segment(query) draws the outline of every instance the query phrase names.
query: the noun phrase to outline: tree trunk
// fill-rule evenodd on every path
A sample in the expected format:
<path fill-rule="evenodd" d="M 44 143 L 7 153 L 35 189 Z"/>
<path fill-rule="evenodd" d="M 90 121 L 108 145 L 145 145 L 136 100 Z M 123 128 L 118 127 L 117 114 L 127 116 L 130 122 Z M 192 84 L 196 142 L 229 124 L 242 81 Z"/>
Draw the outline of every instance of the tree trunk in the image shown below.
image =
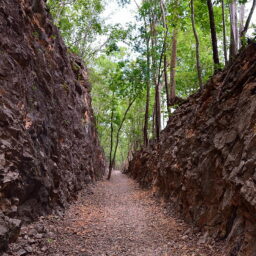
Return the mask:
<path fill-rule="evenodd" d="M 126 117 L 130 109 L 134 102 L 135 102 L 136 98 L 134 98 L 129 104 L 125 112 L 122 120 L 117 132 L 116 137 L 115 149 L 114 151 L 113 158 L 109 161 L 111 162 L 110 165 L 111 169 L 109 169 L 108 181 L 109 180 L 110 180 L 112 172 L 112 168 L 114 167 L 116 158 L 116 155 L 119 143 L 120 135 L 121 130 L 124 122 L 126 119 Z"/>
<path fill-rule="evenodd" d="M 150 53 L 149 44 L 150 38 L 147 38 L 147 79 L 146 84 L 147 88 L 146 97 L 145 116 L 144 123 L 144 127 L 143 131 L 144 135 L 144 145 L 147 146 L 148 144 L 149 139 L 148 136 L 148 127 L 149 113 L 150 95 Z M 146 24 L 145 27 L 146 29 Z"/>
<path fill-rule="evenodd" d="M 222 7 L 222 16 L 223 32 L 223 48 L 225 61 L 225 65 L 227 65 L 228 61 L 227 50 L 226 33 L 226 29 L 225 14 L 225 9 L 224 0 L 221 1 Z"/>
<path fill-rule="evenodd" d="M 167 57 L 165 53 L 164 60 L 164 76 L 165 86 L 166 94 L 167 110 L 168 116 L 172 115 L 171 114 L 170 109 L 170 98 L 169 87 L 168 80 L 167 65 Z"/>
<path fill-rule="evenodd" d="M 147 62 L 146 87 L 146 94 L 145 113 L 144 121 L 143 134 L 144 146 L 147 146 L 149 141 L 148 130 L 149 118 L 149 114 L 150 96 L 150 79 L 151 81 L 150 72 L 150 35 L 146 35 L 146 46 Z M 144 27 L 147 34 L 147 23 L 145 17 L 145 16 L 143 17 L 144 21 Z M 134 0 L 135 3 L 138 9 L 139 11 L 140 9 L 140 7 L 136 0 Z"/>
<path fill-rule="evenodd" d="M 241 38 L 243 44 L 243 40 L 246 35 L 247 31 L 248 31 L 251 20 L 256 6 L 256 0 L 253 0 L 252 7 L 251 6 L 250 12 L 245 24 L 244 28 L 240 34 L 240 38 Z"/>
<path fill-rule="evenodd" d="M 144 145 L 147 146 L 148 144 L 149 139 L 148 136 L 148 128 L 149 112 L 150 96 L 150 85 L 148 82 L 147 84 L 146 101 L 145 112 L 144 129 L 143 128 L 144 138 Z"/>
<path fill-rule="evenodd" d="M 200 43 L 196 29 L 195 22 L 194 4 L 194 2 L 195 1 L 191 0 L 191 18 L 193 31 L 196 42 L 196 55 L 197 69 L 199 84 L 201 90 L 203 88 L 202 77 L 202 73 L 200 59 Z"/>
<path fill-rule="evenodd" d="M 153 73 L 152 75 L 155 87 L 155 134 L 158 142 L 159 138 L 160 140 L 161 121 L 161 111 L 160 96 L 159 81 L 158 83 L 157 68 L 158 70 L 157 62 L 156 57 L 157 59 L 156 48 L 156 23 L 155 18 L 154 16 L 151 22 L 151 35 L 152 53 L 153 51 L 152 58 L 152 65 Z"/>
<path fill-rule="evenodd" d="M 175 28 L 173 29 L 172 44 L 171 60 L 170 67 L 170 101 L 171 105 L 173 105 L 172 102 L 174 102 L 176 97 L 176 78 L 175 80 L 176 72 L 177 54 L 177 29 Z"/>
<path fill-rule="evenodd" d="M 156 127 L 155 122 L 156 124 L 155 111 L 156 111 L 155 102 L 154 105 L 152 117 L 152 135 L 154 140 L 155 138 L 155 132 L 156 130 L 155 125 Z"/>
<path fill-rule="evenodd" d="M 230 22 L 231 26 L 230 41 L 230 59 L 232 60 L 234 57 L 238 52 L 238 30 L 237 23 L 238 25 L 237 18 L 237 4 L 236 0 L 233 0 L 230 5 Z"/>
<path fill-rule="evenodd" d="M 156 85 L 155 102 L 156 103 L 155 106 L 155 120 L 156 136 L 158 142 L 160 139 L 161 123 L 161 102 L 160 87 L 160 83 L 157 83 Z"/>
<path fill-rule="evenodd" d="M 213 57 L 214 65 L 214 69 L 217 70 L 219 69 L 219 63 L 220 65 L 218 50 L 218 46 L 216 30 L 214 14 L 212 2 L 211 0 L 207 0 L 208 9 L 210 22 L 211 35 L 212 43 Z"/>
<path fill-rule="evenodd" d="M 244 24 L 245 12 L 245 5 L 243 4 L 241 4 L 239 10 L 239 34 L 241 35 L 244 28 Z"/>
<path fill-rule="evenodd" d="M 243 4 L 242 3 L 239 7 L 239 36 L 240 34 L 241 35 L 244 28 L 244 24 L 245 10 L 245 5 Z M 242 40 L 241 36 L 240 36 L 240 40 L 238 40 L 238 47 L 239 49 L 242 45 Z"/>
<path fill-rule="evenodd" d="M 165 7 L 163 1 L 164 0 L 160 0 L 160 4 L 162 15 L 163 26 L 165 29 L 164 50 L 163 55 L 164 53 L 164 79 L 165 85 L 166 93 L 167 111 L 169 117 L 170 115 L 170 97 L 168 81 L 167 64 L 167 44 L 168 28 L 166 20 L 166 16 Z"/>
<path fill-rule="evenodd" d="M 112 160 L 113 144 L 113 131 L 114 133 L 113 125 L 113 121 L 114 111 L 112 107 L 111 118 L 111 127 L 110 142 L 110 151 L 109 162 L 109 166 L 108 181 L 111 177 L 113 166 Z"/>

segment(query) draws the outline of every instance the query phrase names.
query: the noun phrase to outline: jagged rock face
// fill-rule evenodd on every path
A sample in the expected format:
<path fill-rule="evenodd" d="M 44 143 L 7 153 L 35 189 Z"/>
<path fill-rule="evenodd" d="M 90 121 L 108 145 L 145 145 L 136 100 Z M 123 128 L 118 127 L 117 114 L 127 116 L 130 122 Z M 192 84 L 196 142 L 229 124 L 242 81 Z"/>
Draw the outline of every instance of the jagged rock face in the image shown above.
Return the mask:
<path fill-rule="evenodd" d="M 130 162 L 127 172 L 143 185 L 152 186 L 156 193 L 163 195 L 174 204 L 186 220 L 197 225 L 205 232 L 217 239 L 226 240 L 229 251 L 226 255 L 237 255 L 256 256 L 256 250 L 256 121 L 256 44 L 247 47 L 237 58 L 231 66 L 214 76 L 206 85 L 202 93 L 192 96 L 172 115 L 166 128 L 162 133 L 160 142 L 153 145 L 136 153 Z"/>
<path fill-rule="evenodd" d="M 84 184 L 101 178 L 105 169 L 103 152 L 99 146 L 91 104 L 90 91 L 86 70 L 79 58 L 67 54 L 67 50 L 56 28 L 52 23 L 51 18 L 46 10 L 44 1 L 37 1 L 37 8 L 32 11 L 30 0 L 0 0 L 0 136 L 0 212 L 4 213 L 5 217 L 0 217 L 0 238 L 3 232 L 6 241 L 17 235 L 7 234 L 6 230 L 14 220 L 10 219 L 19 217 L 25 220 L 30 220 L 39 215 L 47 213 L 58 206 L 65 207 L 69 201 L 75 197 L 76 193 Z M 4 247 L 1 238 L 0 249 Z M 11 217 L 6 222 L 6 216 Z"/>

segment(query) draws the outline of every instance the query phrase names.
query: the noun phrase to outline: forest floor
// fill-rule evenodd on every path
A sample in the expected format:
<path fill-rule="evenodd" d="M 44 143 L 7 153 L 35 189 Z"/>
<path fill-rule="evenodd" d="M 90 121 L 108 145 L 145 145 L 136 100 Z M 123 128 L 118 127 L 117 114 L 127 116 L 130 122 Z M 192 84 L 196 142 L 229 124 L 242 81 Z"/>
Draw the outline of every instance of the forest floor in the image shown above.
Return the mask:
<path fill-rule="evenodd" d="M 155 199 L 150 191 L 141 189 L 133 180 L 124 175 L 118 171 L 114 171 L 111 181 L 102 181 L 93 186 L 90 191 L 86 190 L 82 191 L 77 201 L 68 209 L 63 217 L 55 216 L 41 217 L 39 221 L 28 226 L 23 227 L 18 242 L 12 245 L 8 253 L 3 255 L 34 255 L 71 256 L 75 255 L 84 256 L 219 256 L 223 255 L 222 249 L 222 245 L 216 245 L 211 241 L 203 236 L 174 215 L 166 205 Z"/>

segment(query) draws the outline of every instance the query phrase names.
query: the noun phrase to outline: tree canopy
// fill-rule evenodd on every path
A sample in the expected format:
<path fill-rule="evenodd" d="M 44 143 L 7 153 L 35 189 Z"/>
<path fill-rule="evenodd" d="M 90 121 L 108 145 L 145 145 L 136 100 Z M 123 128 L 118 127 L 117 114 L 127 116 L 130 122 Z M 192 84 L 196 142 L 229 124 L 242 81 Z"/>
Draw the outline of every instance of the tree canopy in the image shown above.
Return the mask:
<path fill-rule="evenodd" d="M 122 9 L 133 3 L 136 7 L 136 19 L 124 28 L 119 24 L 107 24 L 103 14 L 109 5 L 102 0 L 48 0 L 48 4 L 56 24 L 60 29 L 64 39 L 70 50 L 81 56 L 88 65 L 90 79 L 92 86 L 93 104 L 101 143 L 110 162 L 110 169 L 122 165 L 132 152 L 144 145 L 148 145 L 151 140 L 158 140 L 161 131 L 176 108 L 190 95 L 203 88 L 205 83 L 212 75 L 231 61 L 237 53 L 239 49 L 245 45 L 247 37 L 256 37 L 248 30 L 255 29 L 253 20 L 256 1 L 236 0 L 189 0 L 185 1 L 177 0 L 116 0 Z"/>

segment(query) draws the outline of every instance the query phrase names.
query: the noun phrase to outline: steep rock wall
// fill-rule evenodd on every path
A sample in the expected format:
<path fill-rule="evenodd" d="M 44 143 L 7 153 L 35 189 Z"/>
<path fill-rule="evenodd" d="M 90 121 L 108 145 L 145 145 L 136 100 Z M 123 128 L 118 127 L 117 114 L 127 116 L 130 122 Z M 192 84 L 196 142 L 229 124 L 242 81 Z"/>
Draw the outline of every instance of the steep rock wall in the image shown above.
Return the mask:
<path fill-rule="evenodd" d="M 101 178 L 105 170 L 104 156 L 99 144 L 91 105 L 90 90 L 86 70 L 80 59 L 67 53 L 67 50 L 47 11 L 43 0 L 33 1 L 37 4 L 32 8 L 32 1 L 26 0 L 0 0 L 0 7 L 0 146 L 0 250 L 7 246 L 8 242 L 14 240 L 20 227 L 20 221 L 16 219 L 31 220 L 40 215 L 49 213 L 54 209 L 63 208 L 75 197 L 77 192 L 84 184 Z"/>
<path fill-rule="evenodd" d="M 227 240 L 228 253 L 222 255 L 237 255 L 256 256 L 256 250 L 256 120 L 256 45 L 252 44 L 242 51 L 232 65 L 214 76 L 206 85 L 202 92 L 192 96 L 172 115 L 165 130 L 161 134 L 160 142 L 143 149 L 135 154 L 126 172 L 139 181 L 143 186 L 151 186 L 155 192 L 163 196 L 174 204 L 182 215 L 188 222 L 196 224 L 204 231 L 218 240 Z"/>

